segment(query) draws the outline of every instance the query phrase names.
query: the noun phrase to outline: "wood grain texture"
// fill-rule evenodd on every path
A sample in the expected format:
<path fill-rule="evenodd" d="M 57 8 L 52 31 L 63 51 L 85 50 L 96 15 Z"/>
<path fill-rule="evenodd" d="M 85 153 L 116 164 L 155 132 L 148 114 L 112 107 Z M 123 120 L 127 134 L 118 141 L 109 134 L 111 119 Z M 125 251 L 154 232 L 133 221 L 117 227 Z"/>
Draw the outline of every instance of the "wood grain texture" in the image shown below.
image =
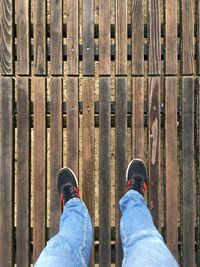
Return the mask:
<path fill-rule="evenodd" d="M 13 45 L 14 47 L 13 27 L 14 22 L 13 19 L 14 12 L 13 3 L 14 5 L 13 0 L 2 0 L 1 3 L 1 54 L 1 61 L 2 75 L 14 75 L 14 52 Z"/>
<path fill-rule="evenodd" d="M 143 160 L 144 160 L 144 78 L 142 77 L 132 78 L 132 141 L 133 147 L 132 149 L 133 153 L 132 157 L 135 158 L 139 158 Z"/>
<path fill-rule="evenodd" d="M 99 74 L 102 75 L 110 75 L 111 53 L 110 44 L 111 46 L 110 37 L 110 33 L 111 35 L 110 28 L 111 18 L 110 14 L 111 10 L 110 4 L 110 0 L 105 1 L 103 0 L 99 0 Z"/>
<path fill-rule="evenodd" d="M 58 197 L 57 186 L 57 174 L 59 170 L 62 166 L 63 152 L 62 150 L 63 146 L 63 142 L 62 119 L 62 102 L 63 82 L 62 78 L 52 78 L 51 81 L 50 95 L 51 99 L 50 106 L 50 238 L 57 233 L 59 229 L 59 221 L 60 217 L 61 209 L 60 201 Z"/>
<path fill-rule="evenodd" d="M 194 73 L 194 0 L 183 0 L 182 3 L 182 74 L 185 75 L 189 75 Z"/>
<path fill-rule="evenodd" d="M 73 170 L 77 177 L 79 177 L 79 112 L 78 107 L 79 83 L 79 79 L 74 77 L 72 78 L 68 78 L 67 81 L 67 166 L 68 166 Z"/>
<path fill-rule="evenodd" d="M 149 52 L 149 74 L 152 75 L 157 75 L 161 73 L 161 33 L 160 14 L 160 1 L 158 0 L 149 0 L 149 5 L 150 21 L 150 25 Z"/>
<path fill-rule="evenodd" d="M 176 75 L 178 71 L 177 66 L 178 68 L 177 61 L 177 46 L 178 40 L 177 35 L 178 37 L 177 28 L 177 19 L 178 15 L 177 4 L 177 0 L 169 0 L 167 1 L 166 2 L 166 28 L 166 74 L 170 74 Z"/>
<path fill-rule="evenodd" d="M 149 202 L 152 215 L 156 227 L 160 229 L 160 190 L 161 186 L 160 167 L 160 77 L 153 77 L 149 79 Z"/>
<path fill-rule="evenodd" d="M 94 0 L 86 0 L 82 2 L 83 4 L 83 38 L 83 75 L 87 76 L 91 76 L 94 75 L 94 69 L 95 71 L 94 64 Z"/>
<path fill-rule="evenodd" d="M 179 263 L 178 240 L 178 192 L 179 188 L 178 175 L 178 160 L 177 156 L 178 152 L 177 143 L 178 145 L 177 134 L 177 77 L 167 77 L 165 81 L 165 114 L 166 118 L 165 123 L 165 141 L 166 155 L 165 159 L 166 163 L 166 220 L 166 234 L 167 244 L 171 252 Z"/>
<path fill-rule="evenodd" d="M 20 75 L 30 75 L 30 65 L 31 61 L 30 48 L 30 2 L 26 0 L 18 0 L 17 5 L 17 73 Z"/>
<path fill-rule="evenodd" d="M 115 205 L 116 209 L 116 219 L 115 217 L 116 225 L 116 246 L 115 244 L 116 252 L 116 266 L 121 266 L 123 255 L 121 244 L 120 231 L 120 219 L 121 215 L 118 202 L 124 194 L 125 190 L 125 180 L 127 164 L 127 78 L 116 78 L 116 167 L 115 165 L 116 171 L 116 178 L 115 182 L 116 186 L 115 199 L 116 201 Z"/>
<path fill-rule="evenodd" d="M 72 0 L 67 0 L 67 10 L 68 14 L 67 19 L 67 71 L 68 75 L 78 75 L 79 73 L 79 18 L 78 14 L 79 10 L 79 4 L 78 0 L 70 1 Z"/>
<path fill-rule="evenodd" d="M 46 231 L 46 79 L 41 77 L 39 78 L 34 78 L 34 132 L 33 155 L 33 192 L 34 196 L 33 201 L 33 263 L 35 263 L 45 245 Z"/>
<path fill-rule="evenodd" d="M 28 267 L 30 260 L 30 188 L 31 184 L 30 183 L 31 177 L 30 173 L 31 153 L 30 127 L 30 79 L 22 77 L 18 77 L 17 80 L 17 228 L 16 235 L 17 251 L 16 260 L 17 266 Z"/>
<path fill-rule="evenodd" d="M 46 75 L 47 73 L 47 60 L 46 55 L 47 51 L 46 44 L 47 46 L 46 33 L 46 0 L 35 0 L 34 3 L 34 17 L 35 15 L 34 22 L 34 59 L 35 75 Z"/>
<path fill-rule="evenodd" d="M 100 107 L 99 114 L 100 118 L 99 133 L 99 262 L 100 266 L 107 266 L 107 267 L 111 265 L 111 203 L 111 187 L 110 164 L 110 133 L 111 119 L 110 115 L 111 111 L 110 98 L 110 78 L 101 78 L 100 81 Z"/>
<path fill-rule="evenodd" d="M 0 266 L 5 266 L 9 267 L 13 266 L 14 260 L 14 248 L 13 244 L 14 238 L 14 198 L 13 194 L 14 186 L 14 143 L 13 136 L 14 138 L 13 119 L 13 109 L 14 93 L 13 80 L 7 77 L 5 78 L 0 78 L 0 103 L 1 101 L 0 110 L 1 136 L 0 143 L 0 203 L 0 248 Z"/>
<path fill-rule="evenodd" d="M 183 208 L 183 266 L 195 266 L 195 239 L 194 218 L 195 214 L 194 203 L 194 189 L 195 191 L 194 182 L 194 82 L 193 77 L 184 77 L 183 80 L 182 103 L 182 136 L 183 170 L 183 204 L 182 202 Z"/>
<path fill-rule="evenodd" d="M 126 75 L 127 73 L 127 0 L 122 1 L 120 0 L 116 0 L 116 75 Z"/>
<path fill-rule="evenodd" d="M 51 53 L 50 51 L 51 59 L 51 74 L 54 75 L 62 75 L 63 73 L 63 21 L 62 17 L 63 7 L 63 1 L 52 0 L 51 3 L 51 22 L 50 26 L 51 46 Z"/>
<path fill-rule="evenodd" d="M 135 75 L 142 75 L 144 72 L 144 26 L 143 7 L 143 2 L 140 0 L 133 0 L 132 3 L 132 74 Z"/>

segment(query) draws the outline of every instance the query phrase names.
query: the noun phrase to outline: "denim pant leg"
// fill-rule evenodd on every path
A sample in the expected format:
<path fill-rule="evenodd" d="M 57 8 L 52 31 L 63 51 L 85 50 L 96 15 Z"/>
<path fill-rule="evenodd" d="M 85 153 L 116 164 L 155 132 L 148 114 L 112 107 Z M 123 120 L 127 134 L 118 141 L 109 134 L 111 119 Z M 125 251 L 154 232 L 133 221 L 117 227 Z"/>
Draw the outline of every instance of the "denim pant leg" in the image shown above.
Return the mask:
<path fill-rule="evenodd" d="M 66 203 L 64 209 L 63 213 L 60 220 L 60 228 L 58 234 L 51 238 L 47 243 L 47 245 L 42 252 L 35 265 L 35 267 L 77 267 L 84 266 L 84 267 L 89 265 L 90 254 L 92 241 L 92 226 L 91 219 L 86 206 L 82 201 L 77 198 L 73 198 Z"/>
<path fill-rule="evenodd" d="M 175 260 L 171 253 L 165 244 L 163 238 L 159 233 L 154 225 L 150 212 L 147 207 L 144 199 L 141 194 L 133 190 L 129 190 L 122 198 L 119 203 L 122 215 L 120 226 L 121 237 L 124 255 L 122 266 L 127 267 L 177 267 L 178 265 Z"/>

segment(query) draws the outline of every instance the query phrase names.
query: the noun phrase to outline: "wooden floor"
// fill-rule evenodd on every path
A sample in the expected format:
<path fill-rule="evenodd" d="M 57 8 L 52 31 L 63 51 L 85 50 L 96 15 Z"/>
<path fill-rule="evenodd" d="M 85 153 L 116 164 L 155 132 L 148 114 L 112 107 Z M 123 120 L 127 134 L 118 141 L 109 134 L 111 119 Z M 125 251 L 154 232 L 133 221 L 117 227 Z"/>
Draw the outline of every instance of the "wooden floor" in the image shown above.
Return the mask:
<path fill-rule="evenodd" d="M 72 168 L 79 178 L 82 198 L 86 203 L 92 216 L 95 234 L 91 260 L 91 265 L 108 266 L 121 266 L 122 254 L 119 231 L 120 216 L 118 202 L 125 190 L 125 172 L 129 160 L 134 157 L 143 158 L 148 165 L 149 183 L 147 198 L 155 223 L 173 254 L 182 267 L 200 267 L 200 154 L 199 102 L 200 68 L 200 1 L 194 0 L 105 0 L 66 0 L 62 1 L 26 0 L 1 0 L 1 66 L 0 89 L 0 267 L 26 267 L 35 262 L 47 240 L 57 232 L 61 210 L 57 194 L 56 173 L 62 166 L 67 165 Z"/>

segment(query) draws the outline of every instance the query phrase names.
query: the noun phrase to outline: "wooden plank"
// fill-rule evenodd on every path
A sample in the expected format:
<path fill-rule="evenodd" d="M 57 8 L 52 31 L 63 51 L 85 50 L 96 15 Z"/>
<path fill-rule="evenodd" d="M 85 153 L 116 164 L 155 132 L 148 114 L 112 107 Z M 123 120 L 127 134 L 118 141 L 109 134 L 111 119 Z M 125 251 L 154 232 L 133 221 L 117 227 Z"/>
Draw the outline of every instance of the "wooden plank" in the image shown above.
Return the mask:
<path fill-rule="evenodd" d="M 46 37 L 46 0 L 35 0 L 34 3 L 34 53 L 34 59 L 35 75 L 46 75 L 47 73 L 47 61 L 46 54 L 47 50 L 46 45 L 47 42 Z"/>
<path fill-rule="evenodd" d="M 127 73 L 127 0 L 122 1 L 120 0 L 116 0 L 116 74 L 119 75 L 126 75 Z"/>
<path fill-rule="evenodd" d="M 82 1 L 83 5 L 83 37 L 82 35 L 83 43 L 83 75 L 87 76 L 91 76 L 94 75 L 95 68 L 94 67 L 94 0 L 84 0 L 86 1 Z"/>
<path fill-rule="evenodd" d="M 177 148 L 178 141 L 177 138 L 177 77 L 167 77 L 165 81 L 165 112 L 166 116 L 165 125 L 165 141 L 166 155 L 165 159 L 166 163 L 166 174 L 165 172 L 166 178 L 166 234 L 167 244 L 170 250 L 179 263 L 178 240 L 178 190 L 179 186 L 178 179 L 178 171 Z"/>
<path fill-rule="evenodd" d="M 31 61 L 30 52 L 30 2 L 26 0 L 19 0 L 17 3 L 17 69 L 18 67 L 17 72 L 19 75 L 30 75 L 30 65 Z"/>
<path fill-rule="evenodd" d="M 13 0 L 2 0 L 1 3 L 1 63 L 2 75 L 14 75 L 14 63 L 13 48 L 14 44 L 13 35 L 13 23 L 14 25 L 13 16 L 14 12 L 13 9 Z"/>
<path fill-rule="evenodd" d="M 31 159 L 30 126 L 30 80 L 27 78 L 18 77 L 17 80 L 17 224 L 16 233 L 17 241 L 16 239 L 17 249 L 16 260 L 17 266 L 21 266 L 24 267 L 29 265 L 30 259 L 30 200 L 30 165 Z"/>
<path fill-rule="evenodd" d="M 67 71 L 68 75 L 78 75 L 79 73 L 79 20 L 78 16 L 79 4 L 78 0 L 70 1 L 72 0 L 67 0 L 67 10 L 68 14 L 67 21 Z"/>
<path fill-rule="evenodd" d="M 61 209 L 60 201 L 58 197 L 57 186 L 57 174 L 59 170 L 62 166 L 62 149 L 63 145 L 62 118 L 62 93 L 63 89 L 62 82 L 63 82 L 61 78 L 52 78 L 51 81 L 50 98 L 51 96 L 50 111 L 50 235 L 51 237 L 57 233 L 59 229 L 59 221 Z"/>
<path fill-rule="evenodd" d="M 78 102 L 79 86 L 79 82 L 78 78 L 73 77 L 75 78 L 68 78 L 67 81 L 67 166 L 68 166 L 73 170 L 77 177 L 79 177 L 79 117 Z"/>
<path fill-rule="evenodd" d="M 41 78 L 34 78 L 34 133 L 33 156 L 33 263 L 35 263 L 37 259 L 45 245 L 46 215 L 46 115 L 46 111 L 45 107 L 46 103 L 46 82 L 45 78 L 39 77 Z"/>
<path fill-rule="evenodd" d="M 167 1 L 166 2 L 166 74 L 173 74 L 173 75 L 177 74 L 178 69 L 176 68 L 178 67 L 177 62 L 177 44 L 178 40 L 177 25 L 177 18 L 178 14 L 177 7 L 177 0 L 169 0 Z"/>
<path fill-rule="evenodd" d="M 111 120 L 110 113 L 111 115 L 110 94 L 110 78 L 101 78 L 100 83 L 99 102 L 99 118 L 100 122 L 99 127 L 99 185 L 99 262 L 100 266 L 111 266 L 111 204 L 111 188 L 110 165 L 110 132 Z"/>
<path fill-rule="evenodd" d="M 161 74 L 161 34 L 160 15 L 160 1 L 158 0 L 149 0 L 149 4 L 150 22 L 150 34 L 149 43 L 150 41 L 149 48 L 149 74 L 152 75 Z"/>
<path fill-rule="evenodd" d="M 144 72 L 144 26 L 143 7 L 143 2 L 139 0 L 133 0 L 132 3 L 132 74 L 135 75 L 142 75 Z"/>
<path fill-rule="evenodd" d="M 184 77 L 183 80 L 182 103 L 182 136 L 183 170 L 183 224 L 183 266 L 195 266 L 195 243 L 194 212 L 195 214 L 194 205 L 194 151 L 194 84 L 193 77 Z"/>
<path fill-rule="evenodd" d="M 132 78 L 132 138 L 133 150 L 132 148 L 133 154 L 133 158 L 140 158 L 144 161 L 144 78 L 142 77 Z"/>
<path fill-rule="evenodd" d="M 14 143 L 13 136 L 14 138 L 13 119 L 13 102 L 14 98 L 13 81 L 11 78 L 6 77 L 0 79 L 0 103 L 1 101 L 0 110 L 1 127 L 0 152 L 0 215 L 1 213 L 0 220 L 0 266 L 5 266 L 9 267 L 13 266 L 14 256 L 14 249 L 13 245 L 14 237 L 13 239 L 14 231 L 14 199 L 13 195 L 14 185 Z"/>
<path fill-rule="evenodd" d="M 149 79 L 150 84 L 149 85 L 149 113 L 149 185 L 150 185 L 149 189 L 149 193 L 150 207 L 151 211 L 156 227 L 160 229 L 160 191 L 161 183 L 160 178 L 161 180 L 160 173 L 160 77 L 153 77 Z"/>
<path fill-rule="evenodd" d="M 185 75 L 189 75 L 194 73 L 194 0 L 183 0 L 182 3 L 182 74 Z"/>
<path fill-rule="evenodd" d="M 110 0 L 106 1 L 102 0 L 99 0 L 99 75 L 110 75 L 111 54 L 110 47 L 111 43 L 110 40 L 110 33 L 111 35 L 110 28 L 110 23 L 111 15 L 110 17 L 111 7 Z"/>
<path fill-rule="evenodd" d="M 83 97 L 82 95 L 83 101 L 83 107 L 82 130 L 82 135 L 83 151 L 82 162 L 83 160 L 82 171 L 82 194 L 83 200 L 86 204 L 90 213 L 93 222 L 94 222 L 95 210 L 95 186 L 94 167 L 95 161 L 94 152 L 95 154 L 94 145 L 94 90 L 95 86 L 94 82 L 94 78 L 83 78 L 82 83 Z M 94 243 L 93 245 L 91 255 L 91 259 L 90 266 L 94 266 Z"/>
<path fill-rule="evenodd" d="M 116 252 L 116 266 L 121 266 L 123 255 L 120 236 L 120 220 L 121 214 L 119 208 L 119 201 L 124 194 L 125 190 L 125 180 L 127 164 L 127 78 L 117 78 L 116 81 L 116 167 L 116 177 L 115 184 L 116 190 L 115 194 L 116 204 L 115 202 L 116 210 L 116 246 L 115 244 Z"/>
<path fill-rule="evenodd" d="M 62 14 L 63 10 L 63 1 L 52 0 L 51 3 L 51 22 L 50 26 L 51 48 L 51 53 L 50 51 L 51 59 L 51 74 L 54 75 L 62 75 L 63 73 L 63 32 L 62 28 L 63 24 Z"/>

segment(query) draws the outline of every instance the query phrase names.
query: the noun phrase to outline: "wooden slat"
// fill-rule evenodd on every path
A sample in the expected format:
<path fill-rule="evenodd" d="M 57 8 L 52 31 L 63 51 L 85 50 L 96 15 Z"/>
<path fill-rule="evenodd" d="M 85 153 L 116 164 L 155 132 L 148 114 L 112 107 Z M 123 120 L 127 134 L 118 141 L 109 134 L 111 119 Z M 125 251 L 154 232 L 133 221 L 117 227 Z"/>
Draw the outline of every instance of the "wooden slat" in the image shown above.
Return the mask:
<path fill-rule="evenodd" d="M 14 229 L 13 223 L 14 217 L 14 199 L 13 194 L 14 186 L 13 182 L 14 170 L 14 144 L 13 139 L 14 135 L 13 124 L 13 102 L 14 98 L 13 81 L 11 78 L 1 78 L 0 81 L 0 117 L 1 128 L 0 151 L 0 215 L 0 266 L 5 266 L 9 267 L 13 266 L 14 254 L 13 243 L 14 237 L 13 239 Z"/>
<path fill-rule="evenodd" d="M 30 79 L 22 77 L 18 77 L 17 80 L 17 224 L 16 233 L 17 241 L 16 239 L 17 249 L 16 260 L 17 266 L 28 267 L 30 260 L 30 205 L 30 165 L 31 160 L 30 123 Z"/>
<path fill-rule="evenodd" d="M 78 12 L 79 4 L 78 0 L 70 1 L 72 0 L 67 0 L 67 10 L 68 14 L 67 21 L 67 71 L 68 75 L 78 75 L 79 73 L 79 25 Z"/>
<path fill-rule="evenodd" d="M 116 210 L 116 246 L 115 244 L 116 250 L 116 266 L 121 266 L 122 259 L 123 255 L 122 251 L 120 235 L 120 218 L 121 216 L 118 203 L 121 198 L 124 194 L 125 190 L 125 179 L 127 164 L 127 107 L 127 78 L 117 78 L 116 81 L 116 181 L 115 185 L 116 189 L 115 195 L 116 203 L 115 202 Z"/>
<path fill-rule="evenodd" d="M 156 227 L 160 228 L 160 189 L 161 185 L 160 178 L 161 180 L 160 173 L 160 78 L 156 77 L 151 77 L 149 84 L 149 183 L 149 199 L 150 207 L 154 221 Z"/>
<path fill-rule="evenodd" d="M 83 163 L 82 168 L 82 194 L 83 200 L 86 204 L 90 213 L 90 214 L 94 223 L 95 209 L 95 187 L 94 166 L 95 162 L 94 151 L 95 153 L 94 146 L 94 86 L 95 86 L 94 82 L 94 78 L 83 78 L 82 82 L 83 102 L 83 109 L 82 132 L 83 154 L 82 159 Z M 90 266 L 94 266 L 94 244 L 91 253 L 91 259 Z"/>
<path fill-rule="evenodd" d="M 79 119 L 78 102 L 79 86 L 79 82 L 78 78 L 73 77 L 75 78 L 68 78 L 67 81 L 67 166 L 68 166 L 73 170 L 77 177 L 79 177 L 79 124 Z"/>
<path fill-rule="evenodd" d="M 63 1 L 52 0 L 51 3 L 51 23 L 50 27 L 51 47 L 51 74 L 54 75 L 62 75 L 63 73 L 63 41 L 62 36 L 63 38 L 63 32 L 62 28 L 63 24 L 62 17 L 63 5 Z"/>
<path fill-rule="evenodd" d="M 110 47 L 110 16 L 111 18 L 110 13 L 111 12 L 110 8 L 110 0 L 104 1 L 105 0 L 100 0 L 99 3 L 99 74 L 102 75 L 110 75 L 111 54 Z"/>
<path fill-rule="evenodd" d="M 166 74 L 177 74 L 177 42 L 178 40 L 177 35 L 178 37 L 177 30 L 177 18 L 178 14 L 177 7 L 177 0 L 169 0 L 167 1 L 166 2 Z"/>
<path fill-rule="evenodd" d="M 143 2 L 139 0 L 133 0 L 132 3 L 132 74 L 135 75 L 142 75 L 144 72 L 144 27 L 143 8 Z"/>
<path fill-rule="evenodd" d="M 33 157 L 33 262 L 35 262 L 40 254 L 45 245 L 46 211 L 46 116 L 45 112 L 46 92 L 46 82 L 45 78 L 35 78 L 34 81 L 34 132 Z"/>
<path fill-rule="evenodd" d="M 116 0 L 116 74 L 119 75 L 126 75 L 127 73 L 127 0 L 122 1 L 120 0 Z"/>
<path fill-rule="evenodd" d="M 144 78 L 142 77 L 132 78 L 132 129 L 132 136 L 133 150 L 132 148 L 133 154 L 133 158 L 140 158 L 144 161 Z"/>
<path fill-rule="evenodd" d="M 51 78 L 51 90 L 50 95 L 51 99 L 50 110 L 50 235 L 51 237 L 57 233 L 59 228 L 59 219 L 61 211 L 60 202 L 58 197 L 57 186 L 57 174 L 59 170 L 62 166 L 62 146 L 63 148 L 62 139 L 62 86 L 62 78 Z"/>
<path fill-rule="evenodd" d="M 30 75 L 30 59 L 31 61 L 30 54 L 30 6 L 30 2 L 26 0 L 19 0 L 17 3 L 17 69 L 18 67 L 17 72 L 19 75 Z"/>
<path fill-rule="evenodd" d="M 194 72 L 194 0 L 183 0 L 182 3 L 182 74 L 185 75 L 193 74 Z"/>
<path fill-rule="evenodd" d="M 34 53 L 34 60 L 35 74 L 38 75 L 45 75 L 47 74 L 47 70 L 46 45 L 46 1 L 42 0 L 35 0 L 34 3 Z"/>
<path fill-rule="evenodd" d="M 191 266 L 195 266 L 195 242 L 194 219 L 194 185 L 194 84 L 193 77 L 184 77 L 183 80 L 182 103 L 182 136 L 183 170 L 183 224 L 183 267 Z"/>
<path fill-rule="evenodd" d="M 158 0 L 149 0 L 149 5 L 150 11 L 149 9 L 150 15 L 150 34 L 149 43 L 150 41 L 149 48 L 149 74 L 152 75 L 160 74 L 161 72 L 161 34 L 160 15 L 160 1 Z"/>
<path fill-rule="evenodd" d="M 111 266 L 111 243 L 110 245 L 111 239 L 111 197 L 110 162 L 110 129 L 111 121 L 110 114 L 111 110 L 110 105 L 110 78 L 100 78 L 100 105 L 99 118 L 100 122 L 99 129 L 100 129 L 99 136 L 99 194 L 99 262 L 100 266 Z"/>
<path fill-rule="evenodd" d="M 14 43 L 13 36 L 13 13 L 14 15 L 13 6 L 13 0 L 2 0 L 1 3 L 1 62 L 2 74 L 5 75 L 13 75 L 14 73 L 14 62 L 13 47 Z"/>
<path fill-rule="evenodd" d="M 165 110 L 166 114 L 165 127 L 165 139 L 166 157 L 165 162 L 166 160 L 166 195 L 166 234 L 167 244 L 170 250 L 178 262 L 179 261 L 178 242 L 178 185 L 179 187 L 178 180 L 178 171 L 177 150 L 177 146 L 178 142 L 177 137 L 177 77 L 167 77 L 165 83 Z"/>
<path fill-rule="evenodd" d="M 87 0 L 83 1 L 83 49 L 83 75 L 87 76 L 91 76 L 94 75 L 94 0 Z"/>

